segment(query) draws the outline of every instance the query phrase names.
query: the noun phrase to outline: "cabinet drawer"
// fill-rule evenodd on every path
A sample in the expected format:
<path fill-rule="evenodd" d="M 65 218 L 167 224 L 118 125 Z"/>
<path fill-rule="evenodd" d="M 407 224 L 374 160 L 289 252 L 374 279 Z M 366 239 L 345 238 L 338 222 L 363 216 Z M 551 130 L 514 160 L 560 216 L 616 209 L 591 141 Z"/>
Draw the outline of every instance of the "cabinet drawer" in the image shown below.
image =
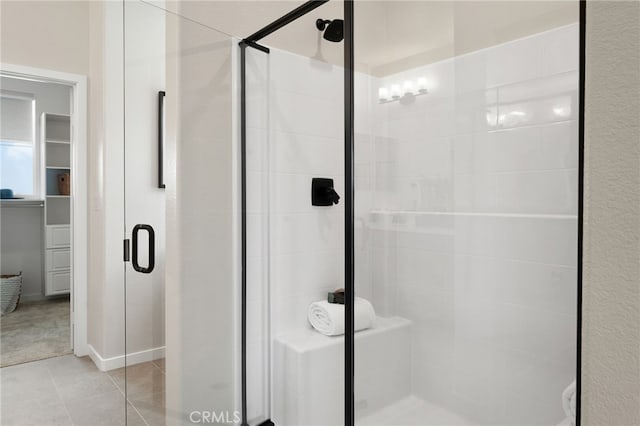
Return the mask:
<path fill-rule="evenodd" d="M 46 226 L 46 248 L 70 247 L 70 226 Z"/>
<path fill-rule="evenodd" d="M 70 289 L 70 271 L 62 271 L 60 272 L 51 272 L 47 273 L 46 292 L 47 295 L 61 294 L 68 293 Z"/>
<path fill-rule="evenodd" d="M 71 254 L 70 249 L 50 249 L 46 250 L 46 268 L 47 272 L 52 271 L 70 269 L 71 265 Z"/>

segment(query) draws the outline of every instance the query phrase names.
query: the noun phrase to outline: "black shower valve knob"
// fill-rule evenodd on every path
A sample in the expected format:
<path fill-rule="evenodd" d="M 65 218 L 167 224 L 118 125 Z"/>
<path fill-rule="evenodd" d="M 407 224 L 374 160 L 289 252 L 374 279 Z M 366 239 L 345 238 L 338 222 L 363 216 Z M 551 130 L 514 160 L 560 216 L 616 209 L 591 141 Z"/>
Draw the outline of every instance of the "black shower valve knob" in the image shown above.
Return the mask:
<path fill-rule="evenodd" d="M 335 191 L 333 179 L 325 178 L 313 178 L 312 181 L 311 197 L 313 206 L 331 206 L 339 203 L 340 198 L 339 194 Z"/>
<path fill-rule="evenodd" d="M 340 197 L 337 193 L 333 188 L 326 188 L 326 192 L 327 196 L 333 204 L 338 204 Z"/>

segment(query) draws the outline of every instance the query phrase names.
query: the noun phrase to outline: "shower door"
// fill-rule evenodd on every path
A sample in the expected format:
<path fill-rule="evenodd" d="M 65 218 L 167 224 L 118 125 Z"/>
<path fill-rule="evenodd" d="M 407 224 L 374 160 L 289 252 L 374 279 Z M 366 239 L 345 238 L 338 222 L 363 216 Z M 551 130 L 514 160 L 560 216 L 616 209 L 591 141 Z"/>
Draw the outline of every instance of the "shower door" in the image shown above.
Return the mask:
<path fill-rule="evenodd" d="M 235 171 L 232 131 L 233 107 L 233 43 L 229 37 L 180 16 L 186 6 L 176 2 L 149 4 L 137 1 L 125 1 L 124 6 L 124 148 L 126 367 L 119 379 L 126 381 L 127 424 L 192 424 L 214 419 L 234 420 L 238 415 L 234 405 L 234 346 L 236 271 L 233 267 L 236 260 L 233 242 L 236 225 L 233 192 Z"/>

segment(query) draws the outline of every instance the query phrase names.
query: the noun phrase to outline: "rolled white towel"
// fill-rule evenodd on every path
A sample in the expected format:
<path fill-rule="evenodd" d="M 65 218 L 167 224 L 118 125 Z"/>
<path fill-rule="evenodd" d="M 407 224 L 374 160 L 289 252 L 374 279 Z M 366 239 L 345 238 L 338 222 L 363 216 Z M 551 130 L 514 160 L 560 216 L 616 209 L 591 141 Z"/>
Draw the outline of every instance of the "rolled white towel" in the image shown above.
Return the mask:
<path fill-rule="evenodd" d="M 564 412 L 567 417 L 565 421 L 567 425 L 575 425 L 576 413 L 576 382 L 574 381 L 562 392 L 562 403 Z"/>
<path fill-rule="evenodd" d="M 308 319 L 311 325 L 319 332 L 328 336 L 342 335 L 345 331 L 345 323 L 344 319 L 345 313 L 345 306 L 341 304 L 333 304 L 326 301 L 318 301 L 310 304 L 308 310 Z M 370 302 L 362 298 L 356 297 L 354 303 L 355 312 L 354 316 L 355 318 L 354 327 L 356 331 L 362 330 L 372 327 L 376 317 L 374 309 Z"/>

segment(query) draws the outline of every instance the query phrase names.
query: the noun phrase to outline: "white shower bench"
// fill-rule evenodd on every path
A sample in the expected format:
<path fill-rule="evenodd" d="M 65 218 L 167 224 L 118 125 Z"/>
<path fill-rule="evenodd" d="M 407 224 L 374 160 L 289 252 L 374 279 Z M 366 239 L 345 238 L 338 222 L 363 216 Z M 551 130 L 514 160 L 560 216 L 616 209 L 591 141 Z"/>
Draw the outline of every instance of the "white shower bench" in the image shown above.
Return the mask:
<path fill-rule="evenodd" d="M 322 425 L 326 426 L 343 424 L 344 418 L 344 336 L 325 336 L 309 328 L 277 336 L 274 346 L 274 393 L 279 396 L 275 402 L 272 419 L 277 425 L 292 426 Z M 356 411 L 360 417 L 410 395 L 411 389 L 411 344 L 410 333 L 411 321 L 400 317 L 382 318 L 378 317 L 374 328 L 357 332 L 355 336 L 355 375 Z"/>

